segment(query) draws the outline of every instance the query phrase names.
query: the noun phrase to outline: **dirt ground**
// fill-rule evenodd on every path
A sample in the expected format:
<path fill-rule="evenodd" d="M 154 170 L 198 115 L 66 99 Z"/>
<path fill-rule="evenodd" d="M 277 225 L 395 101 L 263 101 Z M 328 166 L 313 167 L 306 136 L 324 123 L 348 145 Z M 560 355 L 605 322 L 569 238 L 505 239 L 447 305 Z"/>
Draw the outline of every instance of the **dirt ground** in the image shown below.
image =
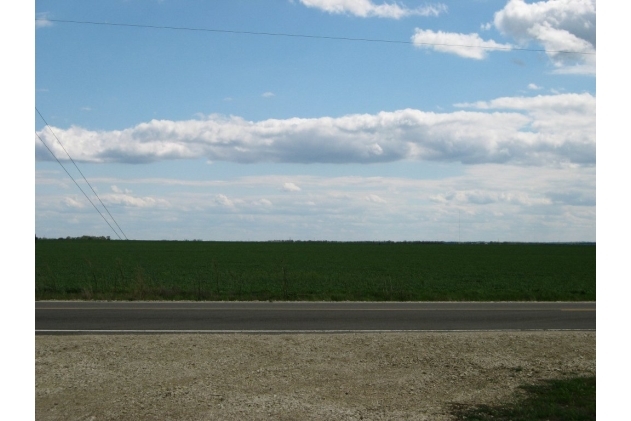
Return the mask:
<path fill-rule="evenodd" d="M 436 420 L 449 420 L 449 404 L 497 403 L 507 399 L 520 384 L 570 375 L 594 375 L 596 368 L 596 332 L 490 332 L 327 334 L 196 334 L 36 336 L 36 420 L 43 420 Z"/>

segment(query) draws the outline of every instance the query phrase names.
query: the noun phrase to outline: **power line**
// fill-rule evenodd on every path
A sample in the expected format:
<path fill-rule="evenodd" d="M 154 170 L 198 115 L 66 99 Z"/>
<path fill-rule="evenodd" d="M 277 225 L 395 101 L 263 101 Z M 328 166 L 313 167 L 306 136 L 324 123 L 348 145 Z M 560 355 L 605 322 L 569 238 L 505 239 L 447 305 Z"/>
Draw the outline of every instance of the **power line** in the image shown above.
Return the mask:
<path fill-rule="evenodd" d="M 44 18 L 36 18 L 35 21 L 42 21 L 62 23 L 108 26 L 121 27 L 127 27 L 151 29 L 159 29 L 217 33 L 223 33 L 253 35 L 317 39 L 349 41 L 368 42 L 397 44 L 416 45 L 439 46 L 450 47 L 473 48 L 490 50 L 544 52 L 548 53 L 567 54 L 595 55 L 595 52 L 586 52 L 566 50 L 551 50 L 513 47 L 499 47 L 458 44 L 421 42 L 417 43 L 410 41 L 381 39 L 373 38 L 360 38 L 316 35 L 249 31 L 227 30 L 221 29 L 203 28 L 183 27 L 120 23 L 88 21 L 68 20 Z"/>
<path fill-rule="evenodd" d="M 99 201 L 110 217 L 114 222 L 125 238 L 128 239 L 124 232 L 109 211 L 98 195 L 79 168 L 75 162 L 69 154 L 61 142 L 45 119 L 42 115 L 37 108 L 35 108 L 37 113 L 42 119 L 48 128 L 60 145 L 64 151 L 75 167 L 79 172 Z"/>
<path fill-rule="evenodd" d="M 64 170 L 73 181 L 88 200 L 101 216 L 108 225 L 115 233 L 118 237 L 121 241 L 122 239 L 118 233 L 104 216 L 76 181 L 59 160 L 48 146 L 39 135 L 35 132 L 36 135 Z"/>
<path fill-rule="evenodd" d="M 109 211 L 96 192 L 93 188 L 70 155 L 45 119 L 36 107 L 35 109 L 38 114 L 42 119 L 48 128 L 60 145 L 70 160 L 81 175 L 101 204 L 110 217 L 123 235 L 127 241 L 128 239 L 124 232 Z M 55 157 L 59 163 L 60 161 L 55 156 Z M 47 148 L 49 147 L 44 143 Z M 121 239 L 120 235 L 118 239 Z M 75 184 L 77 184 L 75 180 Z M 64 169 L 65 171 L 65 166 Z M 108 224 L 109 226 L 109 221 Z M 117 235 L 118 237 L 118 232 Z"/>

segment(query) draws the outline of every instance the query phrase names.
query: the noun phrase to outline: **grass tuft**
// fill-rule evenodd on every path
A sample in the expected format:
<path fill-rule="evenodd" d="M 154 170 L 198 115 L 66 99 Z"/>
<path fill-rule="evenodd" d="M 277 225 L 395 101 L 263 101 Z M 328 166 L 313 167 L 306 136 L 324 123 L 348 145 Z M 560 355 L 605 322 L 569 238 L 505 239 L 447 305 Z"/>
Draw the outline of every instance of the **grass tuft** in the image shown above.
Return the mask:
<path fill-rule="evenodd" d="M 565 379 L 544 381 L 539 384 L 521 386 L 524 395 L 517 398 L 512 402 L 497 406 L 481 405 L 467 405 L 453 404 L 452 413 L 457 421 L 587 421 L 596 420 L 596 379 L 594 375 L 589 377 L 576 377 Z"/>

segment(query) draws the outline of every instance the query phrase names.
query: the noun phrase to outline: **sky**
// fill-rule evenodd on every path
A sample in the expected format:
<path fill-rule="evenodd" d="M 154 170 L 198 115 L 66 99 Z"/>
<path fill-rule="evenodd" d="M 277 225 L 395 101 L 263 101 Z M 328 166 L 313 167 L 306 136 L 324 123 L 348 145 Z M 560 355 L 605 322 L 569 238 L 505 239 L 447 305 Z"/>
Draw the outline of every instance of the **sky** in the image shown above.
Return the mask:
<path fill-rule="evenodd" d="M 475 241 L 568 242 L 596 240 L 596 4 L 592 0 L 496 1 L 279 0 L 260 2 L 232 0 L 201 1 L 139 0 L 40 2 L 35 1 L 35 105 L 48 124 L 35 112 L 35 231 L 39 237 L 98 235 L 143 240 L 188 240 Z M 108 225 L 42 142 L 50 149 L 109 221 Z M 98 195 L 98 200 L 68 157 L 66 150 Z"/>

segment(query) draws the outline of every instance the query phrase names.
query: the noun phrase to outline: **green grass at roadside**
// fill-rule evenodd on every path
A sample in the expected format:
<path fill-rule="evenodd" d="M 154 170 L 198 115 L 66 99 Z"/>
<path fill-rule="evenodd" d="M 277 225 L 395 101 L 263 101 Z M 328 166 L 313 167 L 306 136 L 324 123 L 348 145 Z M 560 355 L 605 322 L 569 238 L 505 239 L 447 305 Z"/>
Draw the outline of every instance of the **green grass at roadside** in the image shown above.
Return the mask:
<path fill-rule="evenodd" d="M 596 246 L 592 244 L 469 243 L 373 242 L 251 242 L 44 240 L 36 240 L 35 299 L 198 300 L 343 300 L 376 301 L 393 300 L 412 301 L 461 300 L 484 301 L 514 300 L 567 301 L 594 301 L 596 293 Z"/>
<path fill-rule="evenodd" d="M 549 380 L 538 384 L 521 386 L 524 394 L 513 401 L 502 405 L 492 406 L 486 405 L 466 406 L 458 405 L 453 407 L 453 414 L 458 421 L 575 421 L 587 421 L 596 420 L 596 377 L 577 377 L 559 380 Z"/>

